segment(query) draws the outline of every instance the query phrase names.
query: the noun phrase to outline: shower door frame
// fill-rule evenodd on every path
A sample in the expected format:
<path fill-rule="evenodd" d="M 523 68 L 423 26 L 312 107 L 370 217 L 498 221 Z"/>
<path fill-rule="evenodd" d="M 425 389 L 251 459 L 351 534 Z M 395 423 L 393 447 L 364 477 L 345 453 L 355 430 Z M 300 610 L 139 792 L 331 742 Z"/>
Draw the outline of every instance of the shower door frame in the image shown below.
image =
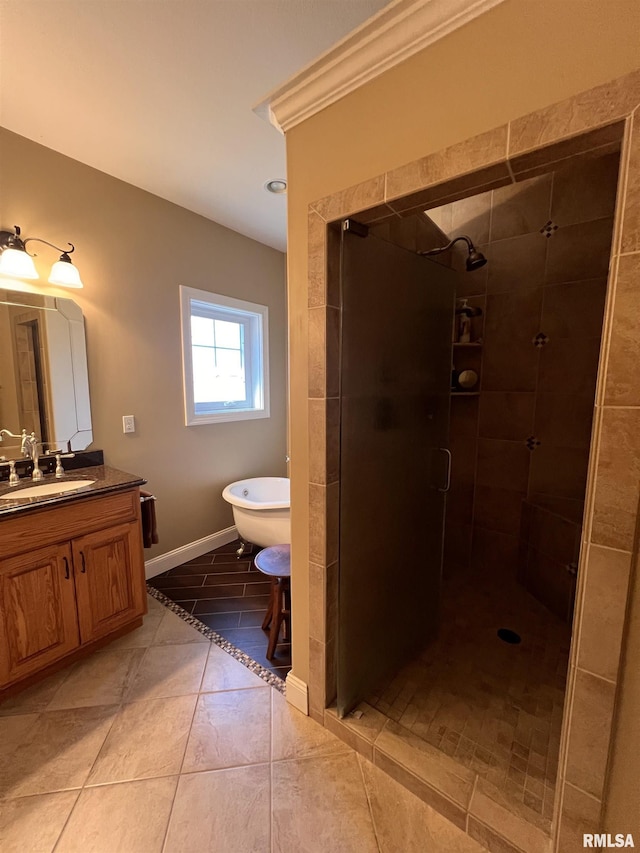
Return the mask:
<path fill-rule="evenodd" d="M 376 762 L 375 737 L 358 736 L 329 709 L 335 699 L 336 605 L 338 592 L 339 402 L 340 316 L 337 277 L 340 220 L 351 216 L 366 224 L 379 223 L 533 177 L 569 163 L 571 159 L 621 149 L 617 200 L 595 405 L 571 651 L 564 712 L 551 846 L 554 851 L 568 850 L 567 842 L 585 832 L 599 831 L 609 761 L 622 642 L 632 565 L 637 556 L 638 483 L 633 474 L 640 469 L 639 403 L 617 388 L 625 369 L 624 351 L 632 334 L 640 338 L 640 320 L 631 331 L 626 306 L 614 300 L 619 268 L 629 276 L 627 254 L 640 259 L 640 157 L 637 150 L 640 128 L 640 70 L 583 93 L 312 203 L 309 207 L 308 305 L 309 415 L 309 714 Z M 521 849 L 542 849 L 541 831 L 494 802 L 494 816 L 474 812 L 473 795 L 466 806 L 449 802 L 445 811 L 439 791 L 422 783 L 411 790 L 476 838 L 480 828 L 486 838 Z M 597 587 L 596 563 L 618 573 L 618 593 L 604 613 L 583 605 L 603 591 Z M 615 662 L 613 679 L 587 665 L 589 649 L 598 635 L 610 637 L 609 657 Z M 391 772 L 387 755 L 386 769 L 406 784 L 406 770 L 399 763 Z M 632 126 L 635 151 L 632 157 Z"/>

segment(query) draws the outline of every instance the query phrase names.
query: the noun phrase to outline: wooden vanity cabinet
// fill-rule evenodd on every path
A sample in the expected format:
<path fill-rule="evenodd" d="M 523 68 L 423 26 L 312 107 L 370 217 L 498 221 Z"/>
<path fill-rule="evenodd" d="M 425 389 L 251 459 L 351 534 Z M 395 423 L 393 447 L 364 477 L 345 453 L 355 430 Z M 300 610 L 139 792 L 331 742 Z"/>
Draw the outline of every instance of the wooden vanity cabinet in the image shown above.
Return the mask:
<path fill-rule="evenodd" d="M 146 590 L 144 580 L 144 570 L 140 573 L 138 554 L 142 547 L 140 539 L 140 525 L 136 523 L 127 523 L 105 529 L 73 540 L 72 544 L 76 594 L 81 643 L 87 643 L 100 638 L 122 627 L 146 611 Z"/>
<path fill-rule="evenodd" d="M 70 653 L 80 645 L 73 576 L 71 567 L 72 557 L 70 544 L 66 543 L 47 547 L 4 560 L 0 564 L 0 622 L 2 645 L 0 652 L 0 684 L 4 685 L 19 680 L 36 672 Z"/>
<path fill-rule="evenodd" d="M 29 677 L 68 657 L 76 657 L 110 635 L 135 626 L 146 611 L 146 592 L 140 518 L 139 489 L 135 489 L 58 504 L 0 520 L 0 690 Z"/>

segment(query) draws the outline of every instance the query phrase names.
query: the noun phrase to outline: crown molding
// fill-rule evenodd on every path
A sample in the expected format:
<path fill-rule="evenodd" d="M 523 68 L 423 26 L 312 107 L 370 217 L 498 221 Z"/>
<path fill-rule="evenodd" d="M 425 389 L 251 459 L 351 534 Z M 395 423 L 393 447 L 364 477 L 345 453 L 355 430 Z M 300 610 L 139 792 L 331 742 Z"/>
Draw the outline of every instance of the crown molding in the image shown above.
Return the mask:
<path fill-rule="evenodd" d="M 356 89 L 430 45 L 498 5 L 505 0 L 395 0 L 349 34 L 271 93 L 253 108 L 256 113 L 284 133 Z"/>

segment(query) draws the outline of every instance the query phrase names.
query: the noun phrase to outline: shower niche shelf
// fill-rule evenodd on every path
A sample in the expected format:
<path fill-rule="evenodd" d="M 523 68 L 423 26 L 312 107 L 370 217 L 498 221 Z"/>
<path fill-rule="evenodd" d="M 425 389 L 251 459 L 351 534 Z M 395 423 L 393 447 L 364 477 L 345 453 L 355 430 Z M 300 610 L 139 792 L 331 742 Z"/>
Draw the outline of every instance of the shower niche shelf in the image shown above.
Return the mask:
<path fill-rule="evenodd" d="M 482 340 L 464 342 L 452 342 L 452 381 L 451 386 L 452 396 L 479 396 L 480 390 L 482 367 Z M 468 381 L 461 383 L 457 380 L 465 371 L 475 374 L 475 381 Z"/>

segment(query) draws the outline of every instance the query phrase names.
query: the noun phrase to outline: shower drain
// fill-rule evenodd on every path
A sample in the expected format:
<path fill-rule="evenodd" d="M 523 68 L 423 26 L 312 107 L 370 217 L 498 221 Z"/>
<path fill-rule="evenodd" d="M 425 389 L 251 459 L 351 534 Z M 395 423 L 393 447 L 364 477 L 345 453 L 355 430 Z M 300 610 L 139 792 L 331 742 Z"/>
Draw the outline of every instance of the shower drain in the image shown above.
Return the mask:
<path fill-rule="evenodd" d="M 497 636 L 502 640 L 507 643 L 512 644 L 518 644 L 521 642 L 521 638 L 519 634 L 509 629 L 505 628 L 500 628 L 497 632 Z"/>

